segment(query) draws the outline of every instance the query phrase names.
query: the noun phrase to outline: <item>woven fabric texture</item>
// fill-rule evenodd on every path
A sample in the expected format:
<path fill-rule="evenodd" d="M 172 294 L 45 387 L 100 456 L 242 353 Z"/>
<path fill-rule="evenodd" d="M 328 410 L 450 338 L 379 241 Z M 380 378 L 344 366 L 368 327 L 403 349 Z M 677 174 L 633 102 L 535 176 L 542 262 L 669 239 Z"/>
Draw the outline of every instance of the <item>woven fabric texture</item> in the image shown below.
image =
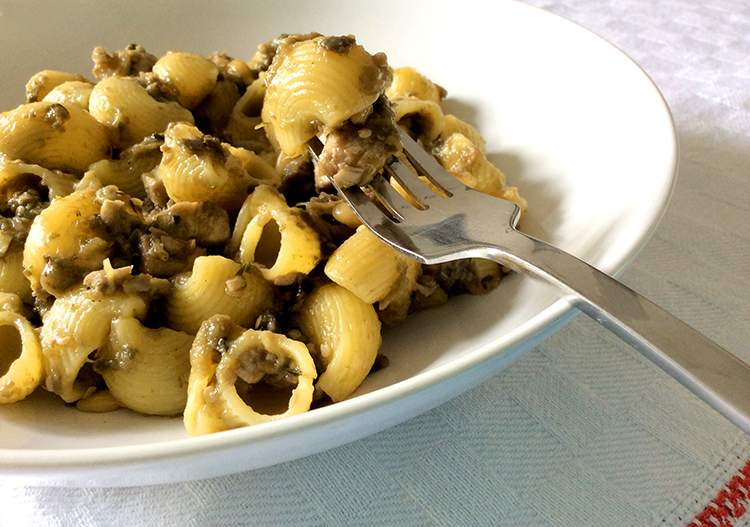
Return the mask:
<path fill-rule="evenodd" d="M 360 525 L 437 526 L 623 526 L 750 525 L 750 439 L 654 366 L 586 317 L 578 318 L 485 384 L 413 420 L 358 442 L 279 466 L 208 480 L 144 488 L 88 489 L 15 487 L 0 481 L 0 525 L 98 526 L 129 525 L 261 525 L 342 526 Z M 750 124 L 750 4 L 744 0 L 602 0 L 526 0 L 531 4 L 576 22 L 614 43 L 641 65 L 661 89 L 674 115 L 680 143 L 680 171 L 672 202 L 654 237 L 622 279 L 750 363 Z"/>

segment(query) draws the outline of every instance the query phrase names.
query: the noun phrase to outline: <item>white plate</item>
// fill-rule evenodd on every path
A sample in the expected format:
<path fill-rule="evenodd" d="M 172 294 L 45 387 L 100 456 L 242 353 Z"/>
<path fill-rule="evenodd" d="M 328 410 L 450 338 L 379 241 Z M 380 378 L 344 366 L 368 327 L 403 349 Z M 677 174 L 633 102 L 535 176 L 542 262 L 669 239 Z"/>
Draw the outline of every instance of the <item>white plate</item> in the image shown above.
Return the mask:
<path fill-rule="evenodd" d="M 491 156 L 531 203 L 522 229 L 564 248 L 612 275 L 621 272 L 648 239 L 667 205 L 676 170 L 676 140 L 670 113 L 656 87 L 638 66 L 613 46 L 584 29 L 541 10 L 509 1 L 363 2 L 343 1 L 312 3 L 298 1 L 214 3 L 196 1 L 150 2 L 5 3 L 3 19 L 0 108 L 9 109 L 23 102 L 25 80 L 44 68 L 90 74 L 90 53 L 97 44 L 115 50 L 135 41 L 157 56 L 173 49 L 206 54 L 219 50 L 249 60 L 258 44 L 279 34 L 315 31 L 328 34 L 353 34 L 371 53 L 385 51 L 392 66 L 413 65 L 449 91 L 446 108 L 476 124 L 485 135 Z M 533 280 L 512 276 L 488 297 L 458 297 L 443 308 L 419 314 L 385 335 L 383 351 L 390 359 L 390 367 L 370 376 L 352 399 L 283 421 L 197 438 L 188 438 L 180 419 L 145 417 L 123 410 L 108 414 L 83 414 L 40 391 L 24 402 L 0 407 L 0 476 L 31 484 L 120 485 L 151 484 L 215 476 L 283 462 L 349 442 L 416 416 L 495 374 L 575 314 L 550 288 Z"/>

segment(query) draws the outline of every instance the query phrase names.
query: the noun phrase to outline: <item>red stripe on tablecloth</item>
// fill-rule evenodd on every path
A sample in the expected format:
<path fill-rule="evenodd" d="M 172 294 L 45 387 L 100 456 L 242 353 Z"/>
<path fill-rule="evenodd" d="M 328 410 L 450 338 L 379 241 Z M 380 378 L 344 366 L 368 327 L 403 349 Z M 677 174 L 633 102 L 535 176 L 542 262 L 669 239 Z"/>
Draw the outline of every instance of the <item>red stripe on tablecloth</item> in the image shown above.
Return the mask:
<path fill-rule="evenodd" d="M 732 527 L 736 521 L 747 512 L 747 507 L 750 507 L 750 460 L 746 465 L 727 483 L 717 495 L 693 521 L 689 523 L 687 527 Z"/>

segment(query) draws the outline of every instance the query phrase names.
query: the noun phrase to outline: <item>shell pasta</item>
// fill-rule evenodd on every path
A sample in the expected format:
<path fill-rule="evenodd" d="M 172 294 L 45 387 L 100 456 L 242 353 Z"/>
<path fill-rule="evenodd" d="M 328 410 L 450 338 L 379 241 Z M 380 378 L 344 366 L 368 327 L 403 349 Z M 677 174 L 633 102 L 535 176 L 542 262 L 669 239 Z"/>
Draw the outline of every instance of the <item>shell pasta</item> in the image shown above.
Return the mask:
<path fill-rule="evenodd" d="M 362 226 L 351 208 L 335 194 L 332 184 L 366 186 L 393 156 L 403 159 L 399 127 L 416 139 L 455 177 L 480 191 L 517 202 L 525 211 L 526 202 L 487 157 L 487 147 L 478 129 L 442 109 L 446 90 L 412 67 L 392 68 L 383 53 L 370 54 L 354 37 L 286 34 L 258 46 L 257 52 L 238 59 L 223 52 L 205 56 L 175 49 L 159 57 L 134 44 L 116 52 L 95 48 L 91 79 L 79 73 L 42 69 L 26 84 L 26 101 L 0 115 L 0 339 L 0 404 L 12 404 L 41 389 L 54 393 L 62 403 L 86 412 L 131 411 L 147 415 L 182 417 L 188 435 L 201 435 L 283 419 L 354 396 L 363 382 L 388 362 L 380 353 L 383 331 L 406 320 L 410 313 L 439 305 L 458 294 L 483 294 L 496 287 L 507 270 L 492 262 L 472 259 L 426 267 L 391 248 Z M 314 163 L 307 146 L 321 152 Z"/>

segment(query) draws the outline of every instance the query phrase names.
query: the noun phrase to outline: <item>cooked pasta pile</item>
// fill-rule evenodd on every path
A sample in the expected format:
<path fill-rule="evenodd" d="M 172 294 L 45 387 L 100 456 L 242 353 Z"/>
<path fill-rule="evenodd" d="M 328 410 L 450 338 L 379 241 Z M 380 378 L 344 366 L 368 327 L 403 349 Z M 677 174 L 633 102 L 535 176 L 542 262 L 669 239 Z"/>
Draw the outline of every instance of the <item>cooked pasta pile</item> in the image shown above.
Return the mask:
<path fill-rule="evenodd" d="M 0 116 L 0 404 L 24 399 L 40 386 L 84 411 L 108 411 L 123 407 L 149 415 L 183 416 L 188 433 L 199 435 L 275 420 L 310 410 L 310 406 L 347 399 L 369 373 L 386 362 L 379 354 L 382 325 L 400 324 L 409 313 L 444 303 L 451 295 L 485 293 L 495 287 L 504 273 L 498 264 L 478 259 L 425 267 L 380 242 L 330 189 L 329 176 L 341 185 L 365 185 L 393 155 L 402 157 L 398 125 L 419 140 L 450 172 L 473 188 L 527 205 L 498 169 L 487 161 L 484 142 L 476 129 L 441 110 L 446 91 L 411 68 L 391 69 L 382 53 L 371 55 L 350 36 L 333 37 L 312 34 L 283 36 L 261 45 L 248 63 L 217 52 L 209 57 L 175 51 L 158 58 L 135 44 L 121 51 L 93 50 L 95 83 L 80 75 L 46 70 L 34 76 L 26 86 L 27 103 Z M 312 141 L 323 147 L 314 165 L 306 146 Z"/>

